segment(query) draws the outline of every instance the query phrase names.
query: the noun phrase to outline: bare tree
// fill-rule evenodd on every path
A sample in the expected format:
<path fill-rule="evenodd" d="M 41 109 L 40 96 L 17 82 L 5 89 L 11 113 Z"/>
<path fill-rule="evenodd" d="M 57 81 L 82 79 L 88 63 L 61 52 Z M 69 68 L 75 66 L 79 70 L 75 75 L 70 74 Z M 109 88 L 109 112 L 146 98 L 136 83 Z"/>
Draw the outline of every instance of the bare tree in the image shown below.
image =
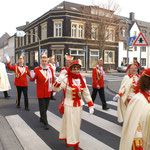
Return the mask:
<path fill-rule="evenodd" d="M 96 41 L 95 42 L 100 52 L 100 57 L 103 57 L 105 48 L 108 42 L 109 43 L 110 41 L 114 41 L 119 39 L 116 39 L 119 31 L 118 24 L 116 24 L 117 15 L 116 15 L 120 10 L 119 5 L 113 1 L 112 0 L 108 0 L 108 2 L 104 4 L 105 3 L 100 3 L 96 5 L 90 6 L 85 6 L 83 12 L 91 14 L 87 17 L 85 22 L 86 22 L 85 32 L 86 44 L 88 44 L 89 40 L 93 40 L 92 42 Z"/>

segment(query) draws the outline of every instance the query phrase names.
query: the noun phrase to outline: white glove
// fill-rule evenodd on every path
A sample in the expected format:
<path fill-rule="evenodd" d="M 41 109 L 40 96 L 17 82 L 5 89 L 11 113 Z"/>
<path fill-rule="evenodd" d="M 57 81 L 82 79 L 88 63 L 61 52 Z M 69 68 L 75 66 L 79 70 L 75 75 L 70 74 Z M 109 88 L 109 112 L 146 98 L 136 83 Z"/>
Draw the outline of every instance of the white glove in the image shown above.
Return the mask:
<path fill-rule="evenodd" d="M 30 72 L 31 78 L 34 78 L 35 77 L 35 73 L 34 70 L 31 70 Z"/>
<path fill-rule="evenodd" d="M 56 92 L 53 92 L 53 96 L 57 95 L 56 94 Z"/>
<path fill-rule="evenodd" d="M 92 115 L 94 112 L 94 106 L 90 106 L 92 107 L 89 107 L 89 113 Z"/>
<path fill-rule="evenodd" d="M 117 93 L 113 98 L 113 101 L 117 101 L 120 97 Z"/>
<path fill-rule="evenodd" d="M 67 76 L 66 72 L 61 72 L 59 76 L 56 80 L 59 84 L 60 83 L 65 79 L 66 79 L 68 75 Z"/>
<path fill-rule="evenodd" d="M 7 55 L 5 55 L 7 62 L 10 62 L 10 57 Z"/>
<path fill-rule="evenodd" d="M 97 89 L 100 89 L 100 87 L 101 86 L 97 85 Z"/>

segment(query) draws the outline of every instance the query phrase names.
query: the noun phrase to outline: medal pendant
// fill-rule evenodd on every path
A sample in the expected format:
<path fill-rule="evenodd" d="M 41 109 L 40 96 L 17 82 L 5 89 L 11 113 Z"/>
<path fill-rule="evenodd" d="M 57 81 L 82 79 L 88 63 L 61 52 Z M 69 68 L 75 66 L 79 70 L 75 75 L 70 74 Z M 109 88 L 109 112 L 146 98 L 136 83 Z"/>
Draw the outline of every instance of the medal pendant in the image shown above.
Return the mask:
<path fill-rule="evenodd" d="M 79 91 L 78 94 L 79 97 L 83 96 L 82 95 L 81 91 Z"/>

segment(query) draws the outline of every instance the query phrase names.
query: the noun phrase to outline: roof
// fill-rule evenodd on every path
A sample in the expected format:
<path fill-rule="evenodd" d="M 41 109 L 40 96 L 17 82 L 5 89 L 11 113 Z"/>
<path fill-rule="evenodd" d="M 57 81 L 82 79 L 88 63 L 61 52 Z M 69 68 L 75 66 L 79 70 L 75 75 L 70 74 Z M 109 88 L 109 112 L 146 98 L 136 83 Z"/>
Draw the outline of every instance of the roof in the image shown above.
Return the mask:
<path fill-rule="evenodd" d="M 0 39 L 0 48 L 7 44 L 8 39 L 10 36 L 7 32 L 1 36 Z"/>

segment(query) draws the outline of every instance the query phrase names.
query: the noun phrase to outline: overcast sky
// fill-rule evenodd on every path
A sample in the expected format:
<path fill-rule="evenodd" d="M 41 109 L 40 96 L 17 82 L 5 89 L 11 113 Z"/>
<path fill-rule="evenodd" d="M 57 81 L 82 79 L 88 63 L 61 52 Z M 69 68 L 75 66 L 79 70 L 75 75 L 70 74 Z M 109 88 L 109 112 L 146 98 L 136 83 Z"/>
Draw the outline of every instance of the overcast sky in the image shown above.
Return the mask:
<path fill-rule="evenodd" d="M 24 25 L 26 22 L 27 21 L 31 22 L 51 9 L 62 2 L 64 0 L 1 0 L 0 3 L 0 38 L 6 31 L 11 37 L 16 31 L 16 27 L 19 26 Z M 135 13 L 135 17 L 136 19 L 148 22 L 150 22 L 150 5 L 147 3 L 150 1 L 146 0 L 115 0 L 116 3 L 119 4 L 121 10 L 119 14 L 119 15 L 123 16 L 128 17 L 130 12 L 134 12 Z M 101 1 L 108 1 L 106 0 L 67 0 L 67 1 L 81 4 L 90 5 L 97 4 Z"/>

